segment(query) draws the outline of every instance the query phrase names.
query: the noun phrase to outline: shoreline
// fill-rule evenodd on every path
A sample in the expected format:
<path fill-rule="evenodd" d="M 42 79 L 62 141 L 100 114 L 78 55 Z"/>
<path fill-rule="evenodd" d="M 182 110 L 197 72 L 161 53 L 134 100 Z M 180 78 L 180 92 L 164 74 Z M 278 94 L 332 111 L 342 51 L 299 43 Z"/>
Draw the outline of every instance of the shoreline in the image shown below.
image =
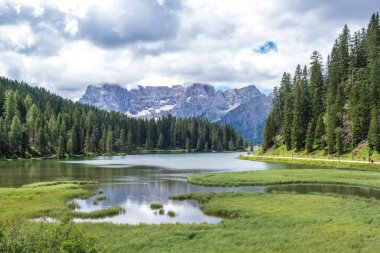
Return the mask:
<path fill-rule="evenodd" d="M 186 152 L 188 151 L 181 149 L 177 149 L 179 150 L 143 150 L 127 153 L 100 154 L 91 154 L 79 155 L 63 157 L 32 157 L 4 158 L 0 158 L 0 162 L 5 161 L 31 161 L 38 160 L 36 161 L 47 160 L 68 160 L 86 158 L 91 158 L 101 156 L 123 156 L 138 155 L 161 154 L 185 154 L 187 153 L 192 154 L 217 153 L 235 153 L 244 152 L 244 150 L 226 151 L 194 151 Z"/>
<path fill-rule="evenodd" d="M 340 160 L 316 158 L 291 157 L 283 156 L 269 156 L 263 155 L 265 156 L 249 155 L 241 155 L 237 158 L 243 160 L 257 161 L 277 163 L 297 164 L 304 165 L 312 165 L 319 166 L 327 168 L 350 169 L 355 170 L 359 170 L 380 171 L 380 162 L 376 162 L 372 163 L 366 161 L 348 160 L 344 160 L 340 159 Z"/>

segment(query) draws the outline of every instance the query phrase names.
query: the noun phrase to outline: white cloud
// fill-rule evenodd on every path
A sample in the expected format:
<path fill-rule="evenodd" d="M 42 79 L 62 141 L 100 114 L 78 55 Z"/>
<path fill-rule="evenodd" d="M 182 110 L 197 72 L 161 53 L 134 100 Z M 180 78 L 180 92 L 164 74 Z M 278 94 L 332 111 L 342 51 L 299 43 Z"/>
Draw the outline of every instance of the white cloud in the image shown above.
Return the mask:
<path fill-rule="evenodd" d="M 130 88 L 139 84 L 146 85 L 170 85 L 188 82 L 205 82 L 221 86 L 237 87 L 249 84 L 254 84 L 261 88 L 270 88 L 277 85 L 284 71 L 293 72 L 296 64 L 307 64 L 312 50 L 320 50 L 325 59 L 331 48 L 333 42 L 346 22 L 353 30 L 366 26 L 372 12 L 378 11 L 374 0 L 357 1 L 301 0 L 279 1 L 275 0 L 259 1 L 233 0 L 182 0 L 123 0 L 104 1 L 96 0 L 56 0 L 52 1 L 36 0 L 0 0 L 0 59 L 0 74 L 48 88 L 59 94 L 76 100 L 82 95 L 87 85 L 104 82 L 117 83 Z M 277 44 L 279 50 L 261 54 L 254 51 L 269 40 Z"/>

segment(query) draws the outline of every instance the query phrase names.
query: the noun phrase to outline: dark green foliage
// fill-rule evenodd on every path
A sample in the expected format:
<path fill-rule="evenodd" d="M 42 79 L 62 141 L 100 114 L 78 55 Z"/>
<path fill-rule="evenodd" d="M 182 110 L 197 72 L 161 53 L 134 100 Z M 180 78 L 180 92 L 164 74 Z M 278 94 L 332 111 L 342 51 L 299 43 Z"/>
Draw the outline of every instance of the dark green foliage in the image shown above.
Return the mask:
<path fill-rule="evenodd" d="M 279 90 L 274 88 L 272 110 L 267 119 L 264 131 L 264 138 L 263 149 L 267 150 L 276 144 L 275 139 L 282 141 L 288 150 L 294 149 L 298 151 L 305 150 L 310 153 L 315 149 L 321 149 L 330 154 L 336 154 L 340 155 L 355 147 L 368 138 L 370 149 L 380 151 L 380 138 L 378 126 L 378 113 L 380 109 L 380 35 L 379 17 L 377 13 L 372 15 L 368 28 L 356 32 L 351 36 L 348 27 L 344 26 L 343 30 L 334 44 L 326 65 L 327 71 L 324 75 L 322 60 L 320 55 L 316 50 L 312 54 L 308 73 L 298 65 L 291 84 L 289 75 L 284 73 Z"/>
<path fill-rule="evenodd" d="M 373 109 L 371 114 L 371 118 L 369 130 L 368 135 L 368 144 L 370 151 L 375 151 L 380 152 L 380 133 L 379 116 L 378 111 L 375 109 Z"/>
<path fill-rule="evenodd" d="M 163 208 L 163 204 L 159 203 L 153 203 L 151 204 L 150 205 L 150 209 L 154 210 L 158 209 L 162 209 Z"/>
<path fill-rule="evenodd" d="M 100 251 L 95 239 L 87 235 L 79 226 L 68 219 L 66 219 L 62 222 L 56 223 L 41 222 L 40 224 L 21 224 L 14 222 L 8 226 L 0 227 L 0 252 L 14 253 L 23 252 L 70 252 L 93 253 Z"/>
<path fill-rule="evenodd" d="M 210 150 L 220 151 L 234 149 L 243 149 L 243 138 L 229 125 L 220 125 L 195 118 L 184 119 L 167 116 L 158 119 L 147 120 L 130 118 L 120 113 L 103 111 L 90 106 L 72 102 L 50 93 L 44 89 L 31 87 L 26 84 L 0 77 L 0 158 L 53 156 L 62 157 L 87 154 L 108 154 L 138 151 L 142 149 L 153 150 L 157 148 L 163 150 L 167 149 Z M 232 140 L 233 145 L 229 145 Z"/>
<path fill-rule="evenodd" d="M 325 128 L 322 115 L 319 115 L 318 120 L 317 118 L 316 124 L 314 136 L 314 145 L 315 145 L 320 149 L 324 148 L 324 142 L 323 137 L 325 133 Z"/>
<path fill-rule="evenodd" d="M 311 122 L 309 122 L 307 130 L 306 139 L 306 144 L 305 148 L 308 153 L 313 151 L 314 137 L 313 127 L 313 123 Z"/>
<path fill-rule="evenodd" d="M 263 140 L 263 146 L 264 152 L 275 144 L 276 128 L 275 118 L 273 113 L 271 112 L 266 120 L 265 124 Z"/>
<path fill-rule="evenodd" d="M 296 71 L 294 79 L 295 88 L 294 93 L 293 123 L 292 128 L 292 145 L 296 150 L 300 150 L 305 147 L 305 143 L 307 128 L 309 108 L 309 92 L 306 65 L 301 73 L 301 68 L 298 64 Z"/>

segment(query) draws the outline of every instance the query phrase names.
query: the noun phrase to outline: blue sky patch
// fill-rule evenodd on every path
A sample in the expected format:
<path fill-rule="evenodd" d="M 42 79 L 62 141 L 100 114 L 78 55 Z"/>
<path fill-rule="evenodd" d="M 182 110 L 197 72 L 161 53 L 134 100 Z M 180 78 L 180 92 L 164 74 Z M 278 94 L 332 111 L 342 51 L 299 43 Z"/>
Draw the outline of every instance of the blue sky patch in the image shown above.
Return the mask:
<path fill-rule="evenodd" d="M 278 51 L 277 44 L 273 41 L 268 41 L 266 42 L 262 45 L 260 46 L 256 49 L 254 51 L 261 54 L 265 54 L 270 52 L 271 51 Z"/>

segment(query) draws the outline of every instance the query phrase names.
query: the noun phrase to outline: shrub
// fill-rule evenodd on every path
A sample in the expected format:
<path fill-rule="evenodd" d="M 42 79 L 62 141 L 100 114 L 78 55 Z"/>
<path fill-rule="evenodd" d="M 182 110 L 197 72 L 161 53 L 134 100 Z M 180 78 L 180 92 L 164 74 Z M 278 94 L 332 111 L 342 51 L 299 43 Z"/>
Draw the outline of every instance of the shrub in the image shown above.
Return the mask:
<path fill-rule="evenodd" d="M 167 214 L 170 218 L 171 216 L 171 218 L 176 216 L 176 213 L 173 211 L 168 211 Z"/>
<path fill-rule="evenodd" d="M 61 222 L 55 223 L 42 222 L 36 223 L 35 222 L 23 223 L 14 222 L 0 228 L 0 252 L 14 253 L 19 252 L 63 252 L 94 253 L 99 251 L 99 249 L 94 238 L 91 237 L 84 233 L 80 227 L 67 218 Z"/>
<path fill-rule="evenodd" d="M 163 205 L 160 203 L 152 203 L 150 206 L 150 207 L 152 210 L 161 209 L 163 208 Z"/>

